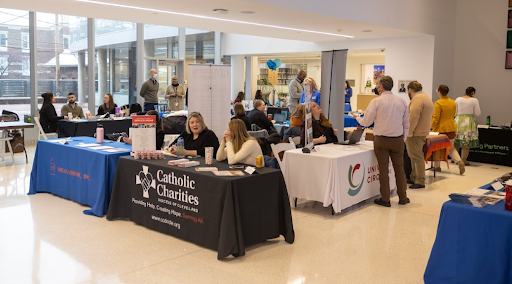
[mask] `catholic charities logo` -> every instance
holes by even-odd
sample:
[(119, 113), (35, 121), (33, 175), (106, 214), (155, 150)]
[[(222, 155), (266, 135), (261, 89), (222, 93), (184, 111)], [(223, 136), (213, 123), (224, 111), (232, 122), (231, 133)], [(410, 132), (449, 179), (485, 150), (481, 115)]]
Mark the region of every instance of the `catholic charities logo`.
[(151, 188), (156, 189), (156, 180), (154, 179), (153, 178), (152, 174), (148, 172), (149, 167), (147, 166), (142, 166), (143, 170), (139, 172), (136, 176), (136, 184), (138, 185), (142, 185), (143, 193), (143, 197), (145, 198), (149, 198), (149, 191)]
[(355, 184), (354, 179), (354, 175), (357, 171), (361, 170), (361, 164), (356, 164), (354, 167), (350, 165), (348, 173), (348, 177), (349, 183), (351, 188), (349, 188), (348, 193), (350, 196), (354, 196), (358, 194), (362, 187), (364, 182), (365, 174), (365, 168), (363, 163), (362, 169), (362, 173), (363, 173), (361, 181), (357, 184)]

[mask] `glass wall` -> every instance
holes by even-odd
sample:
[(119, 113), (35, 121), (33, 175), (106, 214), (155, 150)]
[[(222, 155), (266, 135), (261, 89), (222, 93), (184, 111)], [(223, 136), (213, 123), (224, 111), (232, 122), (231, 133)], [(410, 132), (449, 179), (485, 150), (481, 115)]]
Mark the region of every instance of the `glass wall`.
[[(86, 93), (86, 53), (76, 47), (71, 53), (70, 46), (71, 33), (76, 34), (78, 29), (86, 41), (87, 35), (87, 19), (79, 17), (55, 14), (41, 13), (36, 13), (37, 43), (37, 55), (38, 93), (51, 92), (56, 96), (56, 102), (54, 105), (58, 115), (62, 115), (60, 111), (63, 105), (67, 104), (67, 94), (74, 93), (77, 97), (77, 103), (84, 109), (84, 113), (88, 109)], [(39, 104), (43, 104), (40, 98)], [(29, 61), (26, 65), (30, 66)]]
[(25, 11), (6, 9), (1, 8), (0, 11), (0, 103), (0, 110), (6, 110), (16, 112), (22, 120), (23, 114), (30, 114), (30, 55), (29, 40), (28, 36), (29, 32), (29, 19), (28, 21), (29, 12)]
[(136, 72), (135, 68), (136, 62), (136, 43), (137, 25), (136, 23), (99, 19), (95, 19), (96, 33), (95, 37), (96, 47), (96, 98), (95, 103), (96, 107), (103, 103), (104, 94), (109, 93), (113, 95), (114, 103), (120, 106), (136, 102)]

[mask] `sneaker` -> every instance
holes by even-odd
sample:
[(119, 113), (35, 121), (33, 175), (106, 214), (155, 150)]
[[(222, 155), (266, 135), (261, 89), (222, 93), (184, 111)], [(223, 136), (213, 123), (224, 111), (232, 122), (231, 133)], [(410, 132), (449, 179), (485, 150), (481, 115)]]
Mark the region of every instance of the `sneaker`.
[(425, 188), (425, 185), (418, 184), (414, 184), (409, 187), (410, 189), (414, 189)]
[(374, 202), (375, 204), (387, 207), (391, 207), (391, 206), (390, 202), (384, 202), (380, 197), (379, 199), (375, 199)]
[(465, 171), (465, 164), (461, 161), (458, 163), (460, 175), (463, 175)]
[(410, 203), (410, 199), (407, 197), (405, 199), (401, 200), (400, 199), (398, 204), (403, 205)]

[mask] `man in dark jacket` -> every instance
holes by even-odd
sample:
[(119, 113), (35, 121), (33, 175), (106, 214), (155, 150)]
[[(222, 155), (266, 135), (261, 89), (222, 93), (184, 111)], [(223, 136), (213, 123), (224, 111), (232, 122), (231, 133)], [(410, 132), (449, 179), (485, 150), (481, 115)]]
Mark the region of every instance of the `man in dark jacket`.
[(272, 121), (270, 121), (264, 111), (265, 109), (265, 105), (264, 101), (260, 100), (255, 100), (254, 103), (254, 108), (248, 115), (251, 121), (251, 124), (255, 124), (259, 127), (267, 130), (269, 134), (277, 132), (274, 127)]

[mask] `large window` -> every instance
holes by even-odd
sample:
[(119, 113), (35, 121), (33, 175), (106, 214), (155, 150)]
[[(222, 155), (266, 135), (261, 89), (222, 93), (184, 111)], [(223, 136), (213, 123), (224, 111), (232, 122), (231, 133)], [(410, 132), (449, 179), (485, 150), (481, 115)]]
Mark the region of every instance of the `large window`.
[(136, 88), (135, 84), (136, 80), (136, 23), (100, 19), (96, 19), (96, 40), (96, 74), (97, 78), (96, 107), (103, 103), (103, 99), (106, 93), (113, 94), (114, 103), (120, 106), (136, 102)]
[(85, 54), (78, 48), (72, 52), (69, 48), (69, 41), (65, 45), (65, 39), (69, 39), (71, 31), (82, 23), (86, 22), (85, 18), (64, 15), (41, 13), (37, 13), (37, 24), (36, 24), (38, 36), (37, 47), (38, 57), (37, 67), (38, 77), (38, 93), (51, 92), (55, 94), (56, 100), (55, 107), (58, 115), (63, 105), (67, 103), (67, 95), (70, 93), (77, 95), (77, 102), (85, 111), (88, 109), (85, 85), (86, 86)]
[[(0, 9), (0, 100), (0, 109), (4, 109), (15, 112), (21, 117), (30, 112), (30, 85), (29, 68), (25, 71), (24, 58), (29, 56), (30, 48), (28, 44), (28, 31), (29, 23), (28, 18), (29, 12), (25, 11), (6, 9)], [(23, 42), (26, 37), (27, 43)]]

